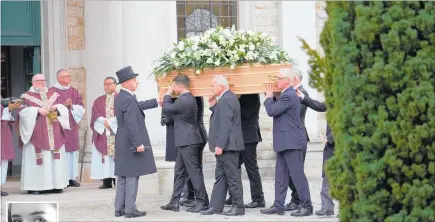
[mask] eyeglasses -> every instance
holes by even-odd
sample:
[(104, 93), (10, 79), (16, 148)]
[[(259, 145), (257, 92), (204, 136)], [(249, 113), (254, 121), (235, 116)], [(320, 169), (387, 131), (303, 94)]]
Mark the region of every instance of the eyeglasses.
[(288, 79), (288, 77), (277, 77), (278, 80)]
[(115, 84), (113, 83), (106, 83), (108, 84), (104, 83), (104, 86), (110, 86)]
[(35, 80), (31, 82), (40, 83), (44, 83), (47, 81), (45, 80)]

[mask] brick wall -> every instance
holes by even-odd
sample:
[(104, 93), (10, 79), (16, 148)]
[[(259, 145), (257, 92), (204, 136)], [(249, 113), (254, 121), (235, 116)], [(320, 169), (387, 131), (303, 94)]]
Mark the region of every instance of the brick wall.
[[(79, 61), (83, 61), (83, 58), (79, 58), (84, 54), (73, 52), (80, 52), (85, 50), (85, 45), (84, 6), (84, 0), (67, 0), (67, 13), (68, 47), (69, 60)], [(71, 86), (78, 89), (83, 99), (84, 104), (86, 100), (86, 70), (82, 64), (75, 62), (69, 61), (69, 65), (68, 69), (72, 76), (72, 81)], [(80, 123), (80, 143), (81, 149), (83, 149), (84, 135), (84, 130), (87, 125), (86, 113), (85, 115)]]

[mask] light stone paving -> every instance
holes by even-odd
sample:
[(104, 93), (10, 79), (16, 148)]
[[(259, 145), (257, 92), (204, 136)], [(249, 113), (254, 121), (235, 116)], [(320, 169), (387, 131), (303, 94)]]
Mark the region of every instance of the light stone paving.
[[(67, 188), (64, 193), (60, 194), (34, 195), (22, 194), (19, 189), (20, 185), (17, 181), (7, 182), (1, 189), (10, 193), (8, 197), (2, 197), (2, 221), (5, 221), (5, 201), (58, 201), (60, 204), (60, 220), (63, 221), (162, 221), (204, 221), (208, 220), (215, 221), (339, 221), (336, 216), (326, 217), (311, 216), (300, 218), (292, 217), (288, 211), (284, 216), (273, 215), (273, 216), (260, 214), (260, 209), (246, 209), (246, 216), (234, 217), (229, 217), (220, 215), (206, 216), (185, 212), (185, 208), (181, 207), (179, 212), (174, 212), (164, 211), (160, 209), (161, 205), (167, 204), (170, 198), (170, 192), (163, 195), (147, 195), (147, 184), (143, 183), (140, 184), (137, 200), (138, 209), (147, 211), (146, 217), (128, 219), (123, 217), (115, 218), (113, 205), (115, 189), (103, 190), (98, 190), (99, 182), (85, 183), (79, 188)], [(322, 165), (322, 152), (308, 152), (306, 160), (305, 169), (310, 185), (311, 195), (314, 206), (314, 210), (320, 210), (321, 169)], [(274, 181), (270, 179), (264, 179), (263, 184), (267, 207), (272, 206), (274, 195)], [(244, 179), (244, 197), (245, 203), (250, 202), (249, 184), (248, 180)], [(208, 178), (206, 182), (208, 193), (210, 197), (214, 181)], [(335, 212), (339, 211), (337, 202)]]

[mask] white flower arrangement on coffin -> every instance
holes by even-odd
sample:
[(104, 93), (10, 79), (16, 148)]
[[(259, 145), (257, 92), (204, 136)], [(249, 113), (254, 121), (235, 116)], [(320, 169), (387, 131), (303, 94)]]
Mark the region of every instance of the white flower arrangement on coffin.
[(243, 64), (261, 64), (265, 65), (272, 64), (287, 64), (292, 63), (292, 59), (286, 53), (273, 43), (274, 38), (264, 33), (257, 33), (250, 31), (236, 30), (234, 26), (231, 28), (225, 28), (219, 27), (211, 29), (205, 32), (203, 36), (195, 36), (179, 41), (172, 50), (166, 53), (158, 60), (154, 62), (152, 71), (155, 77), (165, 77), (167, 73), (173, 70), (178, 70), (193, 69), (196, 75), (201, 73), (201, 70), (205, 68), (228, 67), (232, 70)]

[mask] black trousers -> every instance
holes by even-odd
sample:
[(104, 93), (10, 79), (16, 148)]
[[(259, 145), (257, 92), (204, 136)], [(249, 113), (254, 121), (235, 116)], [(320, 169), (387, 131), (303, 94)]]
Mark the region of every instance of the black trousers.
[[(245, 143), (245, 150), (240, 152), (239, 163), (239, 170), (242, 164), (244, 164), (249, 179), (251, 196), (252, 201), (260, 203), (264, 201), (264, 194), (262, 188), (262, 182), (257, 162), (257, 142), (253, 143)], [(230, 199), (232, 196), (230, 192)]]
[(224, 151), (222, 155), (216, 156), (215, 182), (213, 186), (213, 189), (210, 203), (210, 207), (220, 210), (224, 209), (227, 191), (229, 188), (229, 191), (232, 195), (232, 200), (233, 206), (240, 208), (244, 208), (243, 195), (243, 188), (239, 171), (238, 172), (239, 164), (239, 155), (240, 155), (238, 151)]
[[(299, 205), (300, 203), (300, 198), (299, 198), (297, 190), (293, 181), (292, 177), (290, 175), (289, 182), (289, 187), (291, 191), (291, 201), (289, 202)], [(304, 165), (307, 149), (303, 149), (302, 151), (303, 163)]]
[(304, 206), (312, 205), (311, 200), (309, 186), (307, 179), (303, 170), (304, 165), (303, 162), (303, 150), (285, 150), (287, 151), (278, 152), (276, 157), (275, 176), (275, 198), (274, 207), (285, 210), (284, 204), (288, 188), (289, 177), (292, 177), (300, 200), (300, 204)]
[(192, 145), (179, 147), (178, 146), (178, 150), (176, 162), (174, 169), (174, 183), (173, 192), (170, 203), (174, 204), (178, 204), (185, 184), (188, 177), (192, 182), (192, 184), (197, 195), (197, 201), (206, 205), (210, 204), (205, 186), (204, 181), (203, 173), (199, 163), (198, 153), (199, 149), (199, 144)]
[[(195, 198), (195, 191), (191, 180), (188, 178), (186, 182), (185, 189), (184, 187), (183, 194), (183, 198), (194, 200)], [(199, 146), (198, 160), (202, 173), (203, 161), (203, 151), (206, 145), (206, 143), (201, 143)]]

